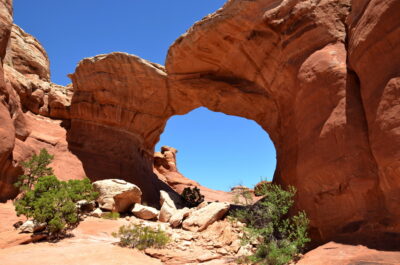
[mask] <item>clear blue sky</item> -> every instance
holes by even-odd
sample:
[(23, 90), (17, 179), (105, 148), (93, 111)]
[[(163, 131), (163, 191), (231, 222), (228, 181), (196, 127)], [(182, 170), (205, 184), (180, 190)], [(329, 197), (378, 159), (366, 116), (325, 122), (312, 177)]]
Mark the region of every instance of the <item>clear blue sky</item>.
[[(116, 51), (128, 52), (157, 63), (164, 64), (168, 47), (196, 21), (224, 5), (225, 0), (203, 0), (199, 1), (177, 0), (140, 1), (134, 0), (14, 0), (14, 21), (27, 32), (35, 36), (42, 44), (48, 53), (51, 64), (51, 77), (53, 82), (64, 85), (70, 83), (67, 73), (73, 73), (78, 62), (83, 58)], [(240, 118), (212, 112), (204, 108), (200, 108), (186, 115), (171, 117), (156, 149), (163, 145), (169, 145), (178, 148), (178, 167), (183, 174), (198, 181), (203, 185), (216, 189), (227, 190), (232, 186), (239, 184), (251, 186), (258, 182), (262, 176), (271, 179), (275, 168), (275, 150), (268, 136), (255, 122)]]

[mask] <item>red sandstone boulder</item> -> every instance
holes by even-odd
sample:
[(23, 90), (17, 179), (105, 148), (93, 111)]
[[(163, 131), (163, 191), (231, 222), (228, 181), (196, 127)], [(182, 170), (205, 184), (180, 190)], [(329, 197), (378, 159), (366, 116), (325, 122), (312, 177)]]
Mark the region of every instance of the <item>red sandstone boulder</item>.
[(400, 259), (400, 252), (379, 251), (374, 249), (370, 249), (364, 246), (358, 245), (348, 245), (331, 242), (329, 242), (305, 254), (296, 264), (301, 265), (342, 265), (365, 264), (373, 264), (382, 265), (386, 264), (391, 265), (398, 264)]

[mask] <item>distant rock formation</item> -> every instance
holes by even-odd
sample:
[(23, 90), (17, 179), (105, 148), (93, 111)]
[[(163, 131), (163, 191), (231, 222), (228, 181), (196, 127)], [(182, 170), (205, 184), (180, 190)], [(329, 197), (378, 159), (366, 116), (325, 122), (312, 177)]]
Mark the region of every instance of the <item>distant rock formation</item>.
[[(169, 118), (174, 115), (181, 115), (201, 106), (217, 111), (254, 120), (268, 132), (275, 145), (277, 153), (277, 167), (273, 182), (285, 185), (293, 185), (297, 188), (296, 207), (306, 210), (311, 220), (311, 235), (316, 240), (356, 238), (400, 233), (400, 211), (398, 204), (400, 197), (400, 117), (399, 113), (400, 65), (400, 20), (398, 16), (400, 2), (395, 0), (289, 1), (258, 0), (254, 1), (229, 0), (222, 9), (195, 24), (170, 47), (164, 67), (125, 53), (115, 53), (83, 59), (72, 76), (73, 95), (69, 106), (70, 90), (54, 86), (54, 90), (41, 87), (38, 92), (20, 87), (26, 77), (29, 88), (36, 82), (48, 82), (47, 67), (44, 53), (34, 45), (30, 49), (37, 49), (38, 55), (33, 57), (23, 56), (23, 63), (12, 57), (13, 51), (25, 52), (23, 47), (8, 48), (11, 54), (6, 56), (6, 44), (11, 33), (11, 44), (32, 40), (16, 28), (12, 34), (11, 1), (3, 0), (0, 4), (0, 55), (3, 62), (12, 62), (5, 78), (1, 67), (0, 76), (1, 103), (0, 108), (0, 197), (4, 199), (12, 195), (10, 184), (16, 175), (18, 157), (29, 141), (33, 126), (27, 126), (25, 111), (68, 120), (68, 146), (61, 152), (77, 163), (82, 162), (86, 174), (92, 179), (116, 178), (128, 180), (141, 188), (145, 200), (157, 201), (160, 182), (153, 172), (154, 148)], [(176, 168), (156, 163), (155, 172), (164, 176), (176, 174)], [(50, 100), (52, 92), (61, 96), (54, 101)], [(171, 158), (160, 157), (155, 158), (171, 162)], [(39, 81), (31, 81), (33, 73)], [(29, 62), (37, 57), (38, 63)], [(53, 142), (54, 150), (59, 147)]]

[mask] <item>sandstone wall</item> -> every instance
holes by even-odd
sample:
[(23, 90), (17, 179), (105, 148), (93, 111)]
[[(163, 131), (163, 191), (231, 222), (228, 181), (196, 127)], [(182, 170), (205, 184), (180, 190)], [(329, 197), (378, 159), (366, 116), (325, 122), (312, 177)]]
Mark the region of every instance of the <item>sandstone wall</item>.
[(52, 166), (56, 175), (62, 179), (79, 179), (85, 176), (81, 161), (69, 151), (66, 139), (66, 128), (69, 122), (69, 108), (72, 92), (71, 87), (58, 86), (49, 81), (50, 76), (48, 56), (41, 44), (33, 37), (12, 23), (12, 1), (6, 0), (0, 0), (0, 56), (1, 60), (0, 67), (0, 201), (4, 201), (15, 197), (19, 191), (13, 185), (22, 171), (20, 162), (26, 160), (33, 154), (43, 148), (56, 155)]
[[(60, 130), (52, 150), (62, 145), (61, 153), (74, 161), (77, 168), (94, 180), (113, 177), (125, 179), (140, 186), (147, 201), (155, 203), (158, 199), (157, 191), (163, 184), (153, 172), (153, 156), (154, 148), (169, 118), (174, 115), (181, 115), (201, 106), (217, 111), (254, 120), (268, 132), (277, 150), (277, 167), (274, 181), (286, 185), (294, 185), (298, 189), (296, 204), (297, 208), (306, 210), (311, 220), (311, 234), (315, 240), (357, 238), (365, 240), (390, 236), (392, 241), (400, 236), (399, 210), (400, 138), (399, 133), (400, 35), (399, 0), (320, 0), (251, 1), (229, 0), (224, 7), (195, 24), (170, 47), (164, 67), (125, 53), (115, 53), (83, 59), (72, 76), (73, 88), (68, 89), (48, 83), (48, 66), (42, 49), (30, 42), (34, 39), (15, 28), (11, 36), (11, 44), (28, 47), (8, 47), (7, 52), (6, 79), (0, 74), (0, 87), (3, 94), (0, 109), (0, 172), (8, 171), (19, 146), (25, 146), (35, 127), (27, 125), (41, 115), (71, 121), (65, 143), (65, 129), (55, 122)], [(3, 60), (11, 29), (10, 2), (2, 0), (1, 13), (0, 51)], [(3, 198), (10, 196), (7, 186), (16, 173), (1, 174), (0, 189)], [(22, 63), (13, 54), (37, 49), (37, 57), (26, 54)], [(49, 142), (49, 137), (42, 135), (42, 142)], [(80, 175), (71, 171), (68, 177)], [(47, 118), (46, 124), (55, 123)], [(33, 115), (23, 115), (27, 110)], [(65, 164), (60, 169), (69, 169)]]
[(387, 224), (396, 224), (396, 228), (391, 230), (398, 231), (400, 212), (399, 206), (400, 200), (400, 70), (400, 1), (392, 0), (379, 1), (375, 0), (363, 1), (354, 1), (353, 11), (347, 21), (349, 26), (349, 39), (348, 50), (349, 68), (356, 73), (359, 80), (359, 86), (367, 122), (367, 131), (370, 148), (374, 161), (377, 165), (379, 177), (379, 188), (385, 208), (379, 213), (384, 216), (382, 223)]
[[(326, 240), (356, 234), (368, 234), (372, 230), (384, 232), (398, 231), (398, 223), (393, 216), (400, 214), (396, 208), (398, 193), (398, 138), (395, 130), (398, 118), (397, 100), (399, 53), (399, 19), (395, 14), (399, 1), (273, 1), (269, 0), (247, 1), (230, 0), (222, 9), (198, 22), (172, 45), (167, 57), (165, 70), (145, 62), (137, 66), (141, 59), (119, 53), (83, 60), (73, 76), (75, 91), (72, 108), (71, 146), (92, 159), (93, 167), (100, 150), (104, 160), (110, 159), (123, 163), (101, 172), (121, 172), (120, 177), (128, 176), (120, 168), (150, 162), (147, 158), (152, 152), (169, 117), (184, 114), (203, 105), (211, 110), (255, 120), (270, 134), (277, 151), (278, 163), (275, 175), (275, 182), (298, 187), (297, 207), (306, 210), (311, 219), (311, 233), (315, 239)], [(140, 179), (150, 174), (149, 166), (133, 172), (129, 178)], [(108, 137), (112, 140), (106, 151), (102, 145)], [(372, 67), (370, 61), (381, 62), (383, 68)], [(93, 137), (93, 131), (103, 128), (100, 136)], [(128, 139), (132, 145), (118, 143), (119, 139)], [(379, 105), (382, 90), (384, 101)], [(113, 131), (118, 140), (110, 136)], [(376, 112), (380, 115), (377, 125)]]

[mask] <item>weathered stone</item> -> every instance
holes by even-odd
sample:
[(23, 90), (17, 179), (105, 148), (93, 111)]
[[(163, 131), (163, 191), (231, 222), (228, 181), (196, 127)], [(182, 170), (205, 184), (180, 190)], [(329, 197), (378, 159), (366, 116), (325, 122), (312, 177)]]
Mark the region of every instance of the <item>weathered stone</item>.
[(400, 259), (400, 251), (381, 251), (374, 249), (368, 248), (362, 245), (346, 245), (333, 242), (330, 242), (312, 250), (304, 255), (296, 264), (301, 265), (321, 265), (319, 264), (333, 265), (373, 264), (380, 265), (398, 264)]
[(159, 211), (156, 209), (152, 207), (144, 206), (140, 204), (136, 203), (133, 209), (132, 210), (133, 215), (141, 219), (148, 220), (157, 218), (159, 214)]
[(161, 208), (160, 211), (159, 217), (159, 221), (164, 222), (169, 222), (169, 221), (173, 215), (177, 212), (177, 209), (174, 207), (173, 207), (167, 203), (164, 203)]
[(47, 53), (39, 42), (39, 41), (29, 34), (25, 33), (21, 28), (14, 24), (12, 28), (10, 44), (7, 51), (4, 63), (8, 65), (19, 72), (25, 75), (37, 75), (41, 79), (48, 81), (50, 80), (50, 65)]
[[(0, 1), (0, 42), (1, 58), (4, 64), (0, 64), (0, 124), (2, 124), (0, 132), (0, 202), (15, 197), (19, 192), (13, 185), (22, 171), (21, 162), (27, 160), (33, 153), (38, 153), (40, 149), (45, 148), (55, 156), (52, 166), (57, 176), (61, 179), (80, 179), (86, 176), (82, 164), (69, 150), (66, 140), (66, 131), (59, 122), (23, 112), (27, 111), (55, 118), (69, 118), (68, 103), (73, 93), (59, 94), (49, 99), (48, 94), (57, 93), (53, 91), (65, 91), (64, 87), (58, 86), (49, 82), (49, 72), (47, 56), (43, 48), (37, 40), (16, 26), (12, 24), (11, 14), (12, 8), (11, 1)], [(55, 113), (49, 106), (54, 102), (63, 102), (64, 106), (57, 105), (60, 110), (54, 116), (50, 113)], [(4, 54), (7, 49), (7, 55), (5, 59)], [(7, 48), (2, 44), (7, 44)], [(11, 39), (9, 39), (11, 30)]]
[(100, 218), (102, 216), (103, 212), (100, 208), (96, 208), (93, 212), (90, 213), (90, 216), (96, 217)]
[(160, 205), (168, 204), (171, 207), (176, 209), (177, 208), (175, 203), (177, 200), (178, 199), (173, 200), (171, 197), (172, 193), (169, 193), (163, 190), (161, 190), (160, 193)]
[(20, 231), (24, 233), (33, 233), (35, 224), (34, 223), (32, 220), (27, 220), (29, 221), (24, 222), (19, 228)]
[(86, 200), (81, 200), (76, 203), (77, 208), (82, 212), (88, 213), (86, 212), (91, 212), (95, 209), (96, 205), (94, 201), (90, 201), (90, 202)]
[(42, 231), (46, 228), (46, 223), (39, 224), (35, 222), (32, 220), (28, 220), (25, 222), (18, 228), (21, 233), (32, 233)]
[(195, 209), (198, 210), (205, 207), (209, 204), (207, 201), (204, 201), (198, 205)]
[(141, 203), (141, 191), (136, 185), (127, 182), (123, 180), (115, 179), (107, 179), (94, 182), (93, 186), (96, 191), (99, 192), (99, 196), (97, 200), (101, 209), (112, 211), (123, 212), (128, 211), (131, 206), (135, 203)]
[(189, 216), (191, 212), (192, 211), (188, 208), (182, 208), (184, 209), (179, 209), (170, 217), (169, 222), (171, 226), (171, 227), (175, 228), (180, 226), (185, 218)]
[(219, 254), (215, 254), (209, 253), (211, 254), (204, 254), (198, 257), (197, 260), (197, 261), (202, 263), (208, 261), (217, 259), (221, 258), (221, 255)]
[(210, 225), (216, 221), (220, 220), (227, 212), (230, 206), (228, 203), (217, 203), (215, 202), (210, 204), (205, 207), (195, 211), (191, 214), (189, 218), (183, 221), (182, 226), (184, 229), (192, 231), (202, 231), (206, 229)]

